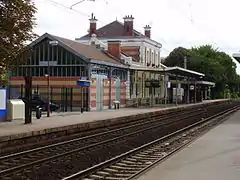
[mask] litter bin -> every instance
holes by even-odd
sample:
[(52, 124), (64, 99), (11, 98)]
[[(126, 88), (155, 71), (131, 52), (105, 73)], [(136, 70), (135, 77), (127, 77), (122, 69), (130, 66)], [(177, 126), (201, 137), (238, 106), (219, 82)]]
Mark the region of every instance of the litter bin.
[(119, 109), (120, 107), (120, 102), (118, 101), (114, 101), (114, 109)]
[(82, 114), (84, 112), (84, 108), (82, 106), (80, 110), (81, 112)]
[(38, 105), (36, 108), (36, 118), (39, 119), (41, 118), (42, 114), (42, 110)]
[(25, 118), (25, 103), (20, 99), (10, 99), (12, 100), (8, 100), (8, 102), (7, 109), (8, 107), (7, 113), (7, 117), (8, 121), (17, 120), (24, 120)]

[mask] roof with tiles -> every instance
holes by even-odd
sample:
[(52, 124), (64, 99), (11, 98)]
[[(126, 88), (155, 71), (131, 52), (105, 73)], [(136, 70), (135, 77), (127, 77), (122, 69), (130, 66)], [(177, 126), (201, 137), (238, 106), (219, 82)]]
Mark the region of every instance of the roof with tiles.
[(102, 61), (119, 65), (121, 65), (121, 64), (118, 59), (112, 56), (108, 53), (104, 52), (100, 49), (98, 49), (94, 46), (86, 45), (73, 40), (68, 39), (61, 37), (56, 36), (46, 33), (45, 34), (38, 38), (36, 41), (40, 41), (46, 38), (48, 38), (52, 40), (55, 40), (59, 41), (59, 45), (61, 45), (61, 43), (66, 46), (71, 50), (87, 58), (87, 59), (91, 59), (95, 60)]
[[(124, 24), (116, 20), (112, 22), (98, 29), (97, 29), (96, 33), (98, 37), (114, 37), (123, 36), (124, 30)], [(141, 33), (135, 30), (133, 30), (133, 37), (144, 37), (146, 36)], [(80, 40), (87, 39), (89, 38), (89, 34), (85, 35), (82, 37), (78, 39)]]

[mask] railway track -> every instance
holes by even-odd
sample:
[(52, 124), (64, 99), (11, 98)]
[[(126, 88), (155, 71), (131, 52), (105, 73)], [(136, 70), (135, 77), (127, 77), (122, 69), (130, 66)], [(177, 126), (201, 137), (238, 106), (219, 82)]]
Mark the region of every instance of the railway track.
[(193, 110), (184, 111), (179, 114), (173, 114), (146, 122), (140, 123), (126, 127), (82, 138), (78, 138), (73, 140), (55, 144), (18, 153), (2, 157), (0, 157), (0, 175), (1, 179), (17, 179), (20, 177), (26, 179), (33, 177), (38, 177), (38, 179), (58, 179), (78, 171), (95, 165), (105, 161), (107, 159), (117, 156), (121, 154), (155, 139), (166, 135), (179, 129), (179, 125), (184, 126), (192, 124), (202, 118), (204, 118), (213, 114), (217, 111), (223, 110), (227, 105), (220, 105), (209, 107), (208, 112), (204, 107)]
[[(1, 144), (1, 149), (0, 156), (4, 156), (15, 153), (25, 151), (29, 149), (35, 149), (39, 147), (48, 146), (46, 145), (56, 144), (61, 142), (79, 138), (92, 135), (102, 133), (111, 130), (116, 130), (120, 128), (144, 122), (146, 120), (145, 118), (141, 118), (135, 117), (135, 119), (130, 119), (121, 123), (117, 121), (117, 122), (110, 125), (105, 126), (91, 129), (86, 131), (72, 130), (68, 132), (62, 133), (63, 132), (55, 133), (51, 133), (44, 135), (39, 135), (35, 137), (27, 138), (23, 138), (19, 140), (15, 140), (7, 143)], [(181, 112), (182, 110), (181, 109), (177, 109), (177, 110), (164, 113), (165, 114), (159, 113), (155, 113), (157, 114), (151, 113), (148, 115), (148, 119), (160, 118), (177, 113)]]
[(133, 179), (139, 176), (147, 170), (151, 168), (155, 165), (167, 158), (181, 149), (190, 143), (195, 139), (212, 128), (214, 126), (220, 123), (228, 116), (232, 113), (240, 110), (240, 106), (239, 106), (226, 110), (188, 126), (181, 129), (151, 142), (140, 147), (134, 149), (104, 162), (85, 170), (79, 172), (67, 177), (66, 177), (61, 180), (76, 180), (80, 179), (85, 180), (96, 180), (101, 179), (116, 180), (128, 180)]

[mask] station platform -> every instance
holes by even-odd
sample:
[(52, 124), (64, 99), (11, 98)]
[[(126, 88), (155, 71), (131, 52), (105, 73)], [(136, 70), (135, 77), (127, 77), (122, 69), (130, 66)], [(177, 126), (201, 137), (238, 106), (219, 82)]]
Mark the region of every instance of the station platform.
[(184, 149), (171, 157), (154, 168), (142, 175), (138, 180), (159, 180), (157, 179), (166, 180), (232, 180), (240, 180), (240, 110), (234, 114), (226, 121), (213, 129), (206, 134), (201, 137)]
[(34, 136), (63, 131), (74, 129), (82, 130), (87, 130), (93, 128), (101, 127), (104, 125), (109, 125), (116, 121), (123, 122), (127, 120), (132, 119), (137, 115), (138, 117), (141, 115), (145, 117), (149, 113), (153, 113), (161, 111), (171, 111), (174, 109), (182, 108), (192, 106), (197, 106), (201, 104), (206, 104), (210, 103), (224, 101), (228, 101), (225, 99), (221, 99), (217, 100), (209, 100), (199, 103), (183, 105), (174, 106), (170, 107), (152, 108), (123, 108), (116, 110), (108, 110), (100, 111), (84, 112), (82, 115), (80, 112), (76, 112), (70, 113), (71, 112), (64, 113), (60, 113), (56, 114), (56, 113), (51, 114), (51, 117), (44, 117), (40, 119), (33, 118), (32, 123), (24, 125), (24, 121), (17, 120), (10, 122), (4, 122), (0, 123), (0, 143), (6, 141), (24, 138)]

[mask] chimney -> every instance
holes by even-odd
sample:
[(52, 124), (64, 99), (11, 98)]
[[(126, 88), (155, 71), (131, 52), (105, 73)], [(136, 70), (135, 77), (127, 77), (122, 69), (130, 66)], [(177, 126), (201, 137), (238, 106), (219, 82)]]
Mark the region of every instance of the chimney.
[(108, 41), (108, 53), (117, 58), (120, 58), (121, 48), (121, 41)]
[(127, 15), (129, 16), (126, 16), (122, 19), (124, 19), (124, 34), (122, 35), (127, 36), (132, 36), (133, 34), (133, 21), (134, 19), (132, 15), (131, 16)]
[(91, 38), (92, 34), (96, 34), (96, 26), (97, 20), (92, 12), (91, 17), (91, 19), (89, 19), (90, 23), (89, 35)]
[(148, 25), (147, 24), (144, 28), (145, 32), (145, 36), (149, 38), (151, 38), (151, 27)]

